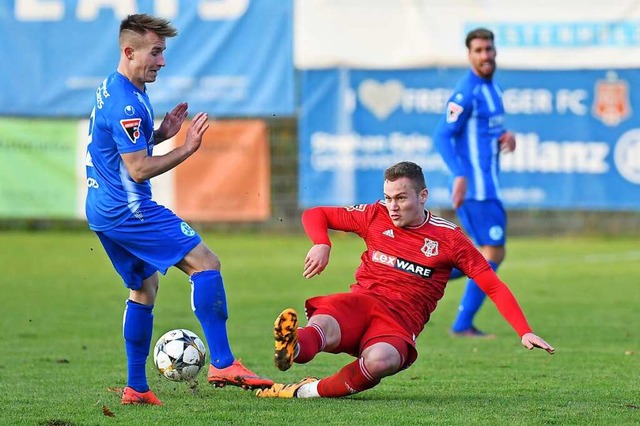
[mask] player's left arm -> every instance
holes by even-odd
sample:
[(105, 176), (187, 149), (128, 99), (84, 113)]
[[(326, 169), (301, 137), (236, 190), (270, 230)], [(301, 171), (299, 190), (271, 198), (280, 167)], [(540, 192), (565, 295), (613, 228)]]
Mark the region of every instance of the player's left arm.
[[(515, 134), (503, 128), (503, 132), (498, 138), (499, 147), (500, 151), (507, 153), (512, 152), (516, 149), (516, 141)], [(504, 114), (504, 105), (502, 101), (502, 96), (503, 92), (500, 87), (498, 91), (500, 94), (500, 113)]]
[(543, 339), (533, 333), (516, 299), (505, 283), (500, 280), (493, 270), (487, 269), (472, 278), (478, 285), (491, 299), (501, 314), (520, 336), (522, 345), (530, 350), (537, 348), (543, 349), (550, 354), (554, 353), (555, 349)]
[(147, 151), (143, 149), (132, 152), (121, 153), (121, 157), (129, 174), (133, 180), (140, 183), (166, 172), (180, 164), (188, 158), (199, 149), (204, 134), (210, 125), (207, 124), (208, 114), (201, 112), (195, 115), (187, 132), (184, 144), (177, 147), (163, 155), (157, 156), (153, 156), (147, 155)]
[(166, 114), (159, 127), (154, 132), (154, 141), (156, 145), (175, 136), (179, 132), (188, 114), (188, 102), (184, 102), (179, 104), (171, 111)]
[(453, 177), (453, 184), (451, 197), (452, 201), (452, 206), (455, 210), (460, 207), (464, 201), (467, 189), (467, 177), (461, 160), (456, 151), (456, 144), (460, 143), (459, 138), (463, 130), (466, 126), (472, 114), (473, 106), (473, 96), (469, 86), (463, 86), (455, 91), (448, 101), (445, 113), (441, 118), (435, 130), (433, 139), (435, 148), (439, 153)]

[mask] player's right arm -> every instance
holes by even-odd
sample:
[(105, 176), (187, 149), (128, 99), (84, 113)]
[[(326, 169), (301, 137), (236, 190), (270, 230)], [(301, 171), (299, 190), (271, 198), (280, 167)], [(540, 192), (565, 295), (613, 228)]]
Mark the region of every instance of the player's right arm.
[(301, 218), (304, 230), (309, 238), (314, 244), (306, 255), (304, 265), (303, 276), (308, 279), (320, 274), (326, 267), (329, 261), (331, 246), (331, 242), (328, 233), (329, 228), (326, 209), (325, 207), (316, 207), (304, 211)]
[(200, 112), (194, 116), (187, 134), (186, 139), (184, 144), (161, 156), (150, 156), (145, 149), (133, 152), (120, 154), (129, 173), (133, 180), (139, 183), (143, 182), (168, 171), (180, 164), (197, 151), (201, 144), (203, 136), (209, 126), (207, 123), (208, 114)]
[(303, 277), (308, 279), (320, 274), (326, 267), (329, 261), (331, 246), (326, 244), (314, 244), (306, 255), (304, 264)]
[(331, 246), (328, 230), (331, 229), (360, 233), (365, 231), (366, 208), (373, 209), (373, 205), (361, 205), (349, 207), (315, 207), (304, 211), (302, 215), (302, 223), (305, 231), (309, 238), (314, 244), (309, 251), (305, 259), (303, 275), (306, 278), (310, 278), (321, 273), (326, 267), (329, 261)]
[(472, 92), (464, 84), (464, 79), (455, 90), (453, 94), (447, 102), (446, 111), (437, 126), (434, 135), (434, 145), (454, 178), (452, 192), (452, 206), (457, 209), (462, 203), (466, 195), (467, 185), (464, 169), (455, 148), (458, 138), (472, 113)]

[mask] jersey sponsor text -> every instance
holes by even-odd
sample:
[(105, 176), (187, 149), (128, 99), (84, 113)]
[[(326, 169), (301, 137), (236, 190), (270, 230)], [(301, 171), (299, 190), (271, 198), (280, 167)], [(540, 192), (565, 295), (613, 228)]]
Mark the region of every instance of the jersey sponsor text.
[(426, 278), (432, 277), (433, 269), (427, 267), (401, 258), (383, 253), (379, 251), (374, 251), (372, 255), (372, 259), (374, 262), (379, 263), (416, 275)]

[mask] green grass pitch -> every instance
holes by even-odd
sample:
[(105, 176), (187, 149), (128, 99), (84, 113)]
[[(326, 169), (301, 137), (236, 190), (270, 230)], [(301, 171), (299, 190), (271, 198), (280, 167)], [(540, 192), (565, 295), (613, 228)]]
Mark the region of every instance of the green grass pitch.
[[(465, 281), (453, 281), (418, 341), (419, 358), (411, 368), (387, 379), (372, 390), (344, 399), (262, 400), (238, 388), (213, 389), (201, 372), (195, 389), (159, 377), (150, 359), (147, 368), (151, 387), (165, 404), (161, 407), (120, 406), (118, 395), (108, 389), (125, 387), (125, 356), (121, 332), (123, 308), (127, 293), (93, 233), (75, 232), (0, 232), (0, 349), (0, 424), (51, 425), (113, 425), (126, 424), (207, 425), (329, 424), (333, 425), (468, 424), (523, 425), (640, 424), (640, 244), (632, 238), (510, 238), (507, 257), (499, 274), (516, 294), (534, 330), (557, 348), (553, 357), (541, 351), (527, 351), (490, 302), (483, 307), (476, 325), (498, 335), (491, 341), (451, 339), (448, 333)], [(305, 297), (347, 290), (364, 245), (356, 237), (333, 233), (334, 248), (328, 269), (320, 276), (308, 281), (301, 277), (303, 261), (310, 244), (305, 236), (241, 235), (205, 233), (202, 238), (221, 257), (230, 313), (228, 328), (234, 354), (257, 372), (278, 381), (295, 381), (307, 375), (328, 376), (352, 359), (345, 355), (319, 354), (313, 362), (280, 373), (273, 365), (271, 329), (274, 318), (283, 308), (293, 307), (302, 312)], [(188, 328), (203, 336), (190, 307), (188, 278), (175, 268), (162, 278), (156, 307), (153, 342), (170, 328)]]

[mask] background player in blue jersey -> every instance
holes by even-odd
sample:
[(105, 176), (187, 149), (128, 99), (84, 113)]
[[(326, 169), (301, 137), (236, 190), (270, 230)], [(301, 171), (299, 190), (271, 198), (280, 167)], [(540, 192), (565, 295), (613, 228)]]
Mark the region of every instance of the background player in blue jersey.
[(176, 136), (188, 114), (188, 103), (181, 103), (165, 116), (158, 129), (154, 129), (154, 113), (146, 91), (146, 84), (154, 82), (160, 69), (165, 66), (164, 54), (166, 38), (177, 36), (177, 30), (166, 20), (143, 14), (129, 15), (121, 22), (119, 35), (120, 59), (117, 70), (107, 77), (96, 91), (94, 107), (91, 114), (86, 163), (88, 193), (86, 201), (86, 212), (90, 228), (95, 231), (112, 263), (130, 291), (124, 312), (123, 331), (127, 356), (128, 380), (122, 398), (122, 404), (162, 404), (148, 386), (145, 369), (151, 343), (153, 323), (152, 312), (158, 289), (158, 271), (164, 274), (173, 265), (191, 277), (191, 305), (203, 329), (212, 356), (207, 380), (215, 386), (233, 385), (248, 388), (270, 387), (274, 382), (257, 376), (235, 359), (229, 346), (226, 329), (227, 311), (225, 290), (220, 272), (220, 261), (189, 225), (171, 211), (152, 201), (150, 179), (177, 166), (197, 151), (209, 126), (207, 114), (202, 112), (195, 115), (189, 128), (184, 143), (164, 155), (152, 156), (154, 145)]
[[(501, 89), (492, 81), (496, 66), (496, 52), (493, 32), (479, 27), (467, 33), (466, 42), (471, 69), (457, 84), (451, 97), (448, 101), (445, 114), (436, 128), (434, 139), (435, 145), (453, 176), (452, 203), (464, 228), (480, 248), (481, 252), (495, 271), (505, 257), (505, 246), (506, 214), (501, 200), (498, 180), (500, 151), (509, 152), (515, 149), (515, 136), (504, 129), (504, 112)], [(460, 304), (458, 315), (451, 329), (452, 335), (478, 337), (493, 337), (478, 330), (472, 323), (486, 296), (473, 280), (469, 280)], [(463, 274), (455, 269), (450, 277), (457, 278)]]

